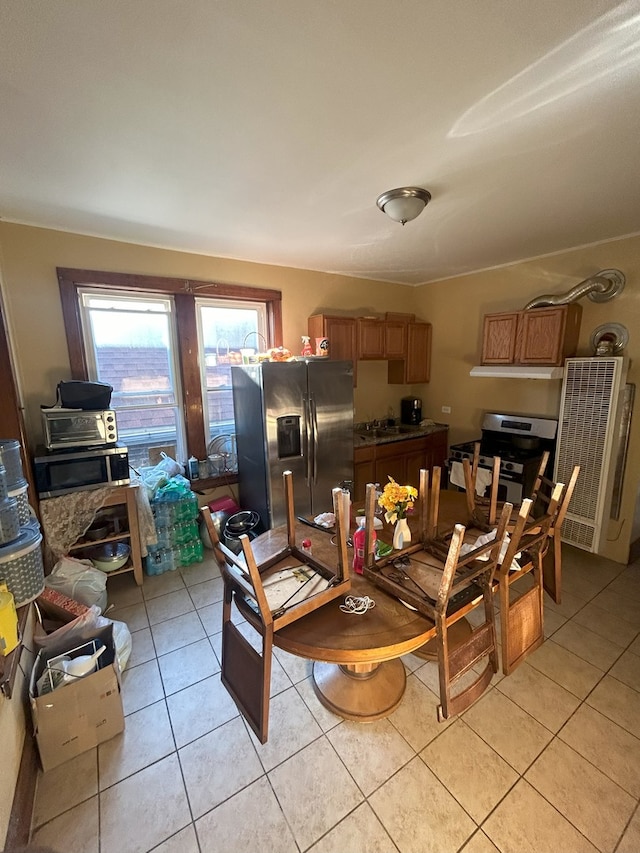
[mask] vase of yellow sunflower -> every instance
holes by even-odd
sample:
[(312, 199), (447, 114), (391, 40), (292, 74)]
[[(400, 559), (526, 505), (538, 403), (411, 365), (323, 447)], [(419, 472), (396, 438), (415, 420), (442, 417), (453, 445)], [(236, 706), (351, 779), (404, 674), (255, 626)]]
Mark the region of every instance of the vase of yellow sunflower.
[(401, 486), (390, 476), (389, 481), (385, 486), (378, 502), (385, 511), (385, 519), (389, 524), (395, 524), (393, 538), (393, 548), (400, 551), (411, 543), (411, 533), (406, 515), (413, 510), (414, 501), (417, 497), (417, 490), (409, 485)]

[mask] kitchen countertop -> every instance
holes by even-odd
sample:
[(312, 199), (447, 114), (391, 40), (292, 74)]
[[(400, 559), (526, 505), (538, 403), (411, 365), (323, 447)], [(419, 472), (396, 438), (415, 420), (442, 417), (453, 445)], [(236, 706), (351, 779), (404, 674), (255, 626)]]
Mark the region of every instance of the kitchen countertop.
[(404, 441), (427, 436), (435, 433), (448, 431), (448, 424), (434, 423), (432, 425), (411, 427), (403, 425), (399, 427), (390, 427), (365, 431), (354, 431), (354, 448), (373, 446), (395, 442)]

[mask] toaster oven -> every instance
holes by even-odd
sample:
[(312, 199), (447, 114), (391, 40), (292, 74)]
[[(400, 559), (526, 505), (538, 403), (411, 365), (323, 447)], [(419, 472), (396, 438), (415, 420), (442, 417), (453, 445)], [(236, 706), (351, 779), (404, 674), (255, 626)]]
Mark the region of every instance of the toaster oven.
[(115, 410), (83, 410), (59, 408), (42, 409), (42, 419), (44, 442), (45, 448), (50, 451), (69, 450), (80, 448), (107, 447), (115, 445), (118, 439), (116, 416)]

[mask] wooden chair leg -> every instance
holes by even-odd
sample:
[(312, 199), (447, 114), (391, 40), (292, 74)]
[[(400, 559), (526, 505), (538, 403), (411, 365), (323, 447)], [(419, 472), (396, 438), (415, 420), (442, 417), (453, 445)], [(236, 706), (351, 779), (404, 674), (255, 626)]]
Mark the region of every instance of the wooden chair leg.
[(476, 513), (475, 488), (475, 478), (472, 467), (467, 459), (463, 459), (463, 469), (465, 484), (465, 491), (467, 510), (470, 518), (474, 517)]
[(544, 585), (545, 590), (549, 593), (556, 604), (561, 604), (562, 578), (561, 537), (554, 532), (551, 537), (551, 542), (543, 561)]
[(492, 481), (490, 491), (490, 505), (488, 519), (488, 524), (495, 527), (497, 516), (497, 507), (498, 487), (501, 463), (500, 457), (495, 456), (492, 472)]

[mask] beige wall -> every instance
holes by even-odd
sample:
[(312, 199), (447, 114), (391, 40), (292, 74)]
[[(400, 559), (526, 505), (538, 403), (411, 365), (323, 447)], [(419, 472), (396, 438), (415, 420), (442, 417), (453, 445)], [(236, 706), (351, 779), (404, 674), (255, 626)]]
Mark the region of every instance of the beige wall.
[[(531, 299), (545, 293), (562, 293), (600, 269), (619, 267), (627, 276), (626, 290), (613, 301), (599, 304), (584, 298), (580, 355), (590, 355), (589, 337), (594, 328), (605, 322), (622, 322), (630, 331), (628, 354), (632, 361), (628, 381), (637, 383), (640, 340), (640, 236), (610, 242), (504, 268), (414, 288), (332, 275), (195, 255), (0, 222), (0, 246), (7, 306), (18, 363), (17, 372), (25, 403), (29, 436), (39, 436), (38, 412), (40, 404), (52, 402), (58, 380), (70, 374), (55, 269), (59, 266), (194, 278), (275, 288), (283, 292), (284, 344), (297, 353), (308, 315), (324, 310), (352, 314), (382, 313), (386, 311), (412, 312), (433, 324), (432, 380), (427, 386), (387, 386), (385, 362), (359, 363), (354, 417), (360, 421), (386, 415), (389, 407), (398, 415), (400, 398), (408, 393), (422, 396), (424, 416), (451, 424), (450, 441), (456, 442), (477, 437), (485, 409), (556, 416), (558, 412), (561, 382), (551, 381), (470, 378), (469, 370), (479, 359), (483, 313), (521, 308)], [(630, 445), (620, 522), (610, 529), (606, 555), (621, 562), (626, 561), (637, 494), (640, 457), (640, 431), (635, 427)], [(451, 414), (442, 414), (442, 406), (451, 406)]]
[[(626, 275), (626, 284), (623, 293), (607, 303), (596, 303), (586, 298), (580, 300), (583, 310), (578, 356), (592, 356), (589, 342), (592, 331), (603, 323), (618, 322), (626, 326), (631, 337), (625, 354), (631, 361), (627, 381), (637, 385), (640, 379), (640, 236), (613, 241), (503, 268), (422, 286), (418, 292), (418, 311), (433, 324), (433, 361), (431, 381), (424, 392), (425, 413), (435, 419), (447, 419), (451, 426), (450, 441), (454, 443), (478, 436), (484, 410), (558, 416), (561, 388), (561, 381), (471, 378), (468, 371), (478, 362), (481, 349), (482, 318), (485, 313), (522, 309), (532, 299), (543, 294), (563, 294), (582, 280), (602, 269), (617, 268)], [(623, 504), (619, 522), (610, 523), (605, 555), (620, 562), (626, 562), (638, 492), (638, 472), (640, 468), (639, 397), (634, 418), (624, 483)], [(440, 414), (442, 406), (451, 406), (451, 415)]]
[[(283, 321), (284, 345), (297, 354), (301, 348), (301, 335), (306, 334), (308, 315), (329, 310), (355, 315), (389, 311), (412, 311), (416, 296), (416, 289), (341, 276), (256, 264), (170, 251), (0, 222), (0, 245), (8, 313), (14, 334), (18, 377), (24, 398), (27, 427), (30, 436), (39, 436), (39, 406), (54, 401), (57, 382), (62, 378), (69, 378), (69, 365), (55, 267), (68, 267), (198, 279), (251, 285), (281, 290), (283, 295)], [(358, 386), (355, 403), (357, 420), (383, 416), (391, 404), (398, 413), (401, 395), (415, 392), (406, 386), (386, 386), (386, 362), (364, 365), (364, 382)]]

